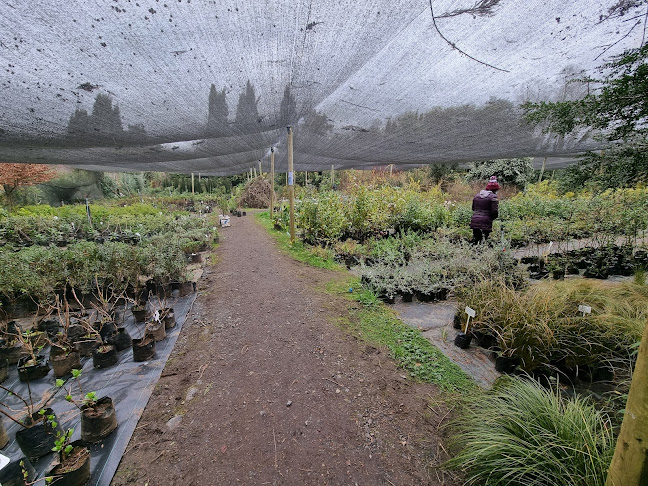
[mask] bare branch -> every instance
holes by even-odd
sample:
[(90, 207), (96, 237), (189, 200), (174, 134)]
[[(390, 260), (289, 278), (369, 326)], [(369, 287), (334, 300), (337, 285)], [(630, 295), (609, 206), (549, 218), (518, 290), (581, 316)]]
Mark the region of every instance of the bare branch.
[[(470, 59), (481, 64), (496, 70), (503, 72), (511, 72), (507, 70), (502, 69), (480, 60), (468, 54), (464, 51), (456, 46), (456, 44), (452, 42), (443, 35), (440, 30), (436, 22), (436, 18), (434, 13), (433, 8), (432, 0), (428, 0), (430, 1), (430, 7), (433, 25), (440, 37), (454, 49)], [(492, 2), (496, 1), (499, 2), (499, 0), (481, 0), (481, 2)]]
[(473, 5), (473, 6), (468, 8), (458, 9), (439, 15), (435, 18), (447, 18), (462, 15), (467, 13), (468, 14), (480, 16), (485, 16), (492, 15), (492, 11), (502, 0), (480, 0)]

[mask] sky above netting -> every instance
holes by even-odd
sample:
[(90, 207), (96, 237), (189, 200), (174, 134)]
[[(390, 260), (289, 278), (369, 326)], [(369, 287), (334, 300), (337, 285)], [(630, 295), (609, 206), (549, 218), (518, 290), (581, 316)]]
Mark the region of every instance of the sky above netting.
[(223, 175), (245, 172), (261, 161), (264, 172), (269, 170), (270, 147), (275, 147), (277, 171), (286, 171), (286, 125), (294, 128), (294, 170), (362, 168), (392, 164), (406, 166), (528, 156), (559, 157), (601, 147), (587, 131), (562, 139), (524, 123), (519, 106), (525, 101), (574, 99), (597, 86), (569, 81), (585, 75), (600, 75), (596, 68), (628, 48), (641, 47), (645, 36), (646, 5), (643, 0), (309, 0), (136, 0), (1, 0), (0, 11), (0, 162), (68, 164), (95, 170), (163, 171)]

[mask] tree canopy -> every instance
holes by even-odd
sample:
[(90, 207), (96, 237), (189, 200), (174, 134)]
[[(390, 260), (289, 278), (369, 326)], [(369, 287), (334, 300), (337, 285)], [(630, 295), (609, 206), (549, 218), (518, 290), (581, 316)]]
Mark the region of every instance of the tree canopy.
[(581, 127), (593, 128), (600, 131), (602, 140), (608, 143), (608, 150), (602, 154), (588, 153), (579, 164), (570, 170), (571, 184), (580, 185), (591, 180), (604, 187), (627, 186), (645, 179), (648, 174), (648, 157), (646, 153), (648, 146), (648, 65), (646, 61), (648, 54), (648, 44), (639, 48), (629, 50), (600, 67), (603, 79), (586, 78), (578, 81), (602, 85), (599, 89), (579, 100), (554, 102), (526, 103), (523, 106), (527, 120), (537, 124), (544, 124), (545, 131), (565, 135)]

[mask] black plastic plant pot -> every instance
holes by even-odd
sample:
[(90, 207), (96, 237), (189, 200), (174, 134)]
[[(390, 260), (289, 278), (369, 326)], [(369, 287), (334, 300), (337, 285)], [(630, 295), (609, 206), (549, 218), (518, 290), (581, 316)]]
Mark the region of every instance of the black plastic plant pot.
[(440, 288), (436, 291), (435, 297), (439, 300), (446, 300), (449, 292), (449, 289), (447, 288)]
[(59, 378), (65, 376), (70, 373), (72, 369), (81, 369), (80, 356), (79, 351), (72, 351), (66, 354), (50, 355), (50, 363), (53, 369), (55, 377)]
[(117, 330), (117, 327), (115, 323), (111, 321), (107, 321), (102, 323), (99, 332), (101, 338), (105, 343), (108, 339), (108, 338), (115, 334)]
[[(8, 378), (9, 374), (9, 361), (6, 359), (0, 359), (0, 383), (5, 381)], [(2, 484), (1, 481), (0, 484)]]
[(565, 274), (564, 270), (560, 269), (555, 269), (557, 270), (552, 270), (552, 278), (555, 280), (565, 279)]
[(132, 340), (133, 360), (136, 362), (144, 362), (154, 358), (156, 354), (155, 345), (155, 340), (152, 336), (148, 336), (148, 335), (141, 339), (136, 338)]
[(494, 347), (497, 343), (496, 337), (491, 334), (477, 331), (473, 331), (472, 333), (475, 338), (477, 345), (481, 347), (486, 349), (490, 349)]
[(118, 352), (130, 348), (132, 344), (132, 340), (127, 330), (123, 327), (119, 327), (116, 334), (115, 334), (108, 339), (108, 343), (114, 346)]
[(454, 316), (453, 321), (453, 328), (459, 330), (461, 329), (461, 315), (460, 313), (456, 313)]
[(54, 318), (46, 318), (41, 320), (38, 324), (37, 328), (39, 331), (43, 331), (47, 333), (50, 338), (54, 338), (59, 331), (60, 327), (60, 323), (58, 319)]
[(58, 486), (83, 486), (87, 484), (90, 479), (91, 472), (90, 463), (90, 450), (80, 441), (76, 441), (71, 444), (73, 448), (65, 462), (60, 462), (47, 472), (46, 476), (55, 478), (50, 484)]
[(86, 333), (86, 329), (80, 324), (71, 324), (68, 328), (67, 335), (69, 340), (74, 343), (81, 339), (84, 334)]
[(112, 366), (116, 364), (118, 360), (117, 349), (112, 345), (101, 345), (96, 348), (93, 352), (92, 356), (93, 362), (93, 367), (99, 369), (107, 368)]
[(385, 303), (388, 304), (394, 304), (395, 302), (395, 296), (390, 294), (381, 294), (377, 297)]
[(467, 334), (463, 332), (459, 332), (456, 336), (454, 342), (455, 346), (456, 346), (462, 349), (468, 349), (472, 340), (472, 334), (469, 333)]
[(49, 364), (44, 355), (37, 355), (34, 361), (31, 356), (24, 356), (19, 359), (17, 367), (20, 381), (26, 382), (27, 381), (31, 382), (46, 376), (50, 370)]
[(99, 340), (95, 337), (87, 336), (76, 342), (76, 348), (79, 353), (82, 357), (88, 357), (92, 356), (94, 351), (100, 344)]
[(0, 348), (0, 359), (6, 359), (9, 364), (16, 364), (19, 360), (25, 353), (25, 349), (23, 345), (20, 341), (16, 341), (12, 343), (1, 347)]
[(172, 291), (179, 291), (178, 296), (183, 297), (189, 295), (196, 290), (196, 286), (195, 282), (172, 282), (171, 285)]
[(495, 368), (497, 372), (504, 373), (511, 373), (515, 370), (519, 363), (519, 358), (516, 356), (497, 356), (495, 360)]
[(130, 309), (134, 317), (136, 322), (145, 322), (147, 318), (151, 316), (145, 306), (134, 306)]
[(32, 484), (35, 477), (36, 473), (31, 463), (27, 457), (21, 457), (12, 461), (0, 470), (0, 484), (3, 486), (23, 486), (26, 484)]
[(430, 302), (434, 299), (434, 295), (422, 292), (416, 292), (416, 297), (418, 301), (423, 302)]
[[(59, 424), (56, 428), (53, 428), (50, 421), (46, 417), (54, 415), (54, 421), (58, 422), (52, 409), (48, 408), (43, 416), (37, 412), (32, 414), (29, 423), (33, 424), (27, 428), (20, 428), (16, 433), (16, 441), (24, 454), (32, 461), (36, 460), (50, 453), (55, 444), (57, 432), (63, 432)], [(28, 423), (24, 419), (22, 423)]]
[(85, 442), (94, 443), (99, 442), (112, 433), (118, 425), (113, 401), (110, 397), (106, 396), (99, 399), (93, 407), (83, 406), (81, 410), (81, 440)]
[(150, 335), (157, 341), (161, 341), (166, 338), (166, 333), (165, 326), (164, 322), (160, 321), (151, 321), (146, 326), (146, 334)]
[(413, 301), (414, 294), (410, 292), (403, 292), (402, 295), (402, 301), (408, 303)]
[(165, 308), (161, 310), (164, 316), (163, 320), (165, 329), (168, 330), (174, 328), (176, 325), (174, 310), (173, 308)]

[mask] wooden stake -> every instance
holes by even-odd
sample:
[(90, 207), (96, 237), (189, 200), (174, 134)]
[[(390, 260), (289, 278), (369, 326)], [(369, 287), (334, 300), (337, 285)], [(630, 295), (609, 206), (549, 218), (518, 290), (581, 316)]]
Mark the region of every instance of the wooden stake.
[(542, 180), (542, 179), (545, 169), (547, 158), (546, 156), (543, 161), (543, 162), (539, 177), (538, 182), (539, 184)]
[(191, 176), (192, 193), (192, 195), (195, 194), (194, 185), (194, 174), (192, 171)]
[(258, 161), (259, 165), (259, 175), (262, 176), (262, 167), (261, 160)]
[(288, 148), (288, 182), (289, 194), (290, 216), (290, 238), (292, 244), (295, 240), (295, 221), (294, 208), (295, 204), (294, 197), (294, 179), (293, 156), (293, 131), (292, 126), (287, 126), (288, 136), (287, 142)]
[(334, 165), (332, 165), (331, 168), (331, 177), (330, 175), (331, 181), (331, 188), (333, 191), (334, 183), (334, 176), (335, 178), (334, 171)]
[(303, 185), (307, 186), (308, 184), (308, 173), (309, 172), (305, 171), (305, 184)]
[(275, 164), (274, 155), (274, 147), (271, 147), (271, 183), (270, 206), (270, 212), (271, 218), (273, 217), (274, 205), (274, 192), (275, 176), (275, 172), (274, 162)]

